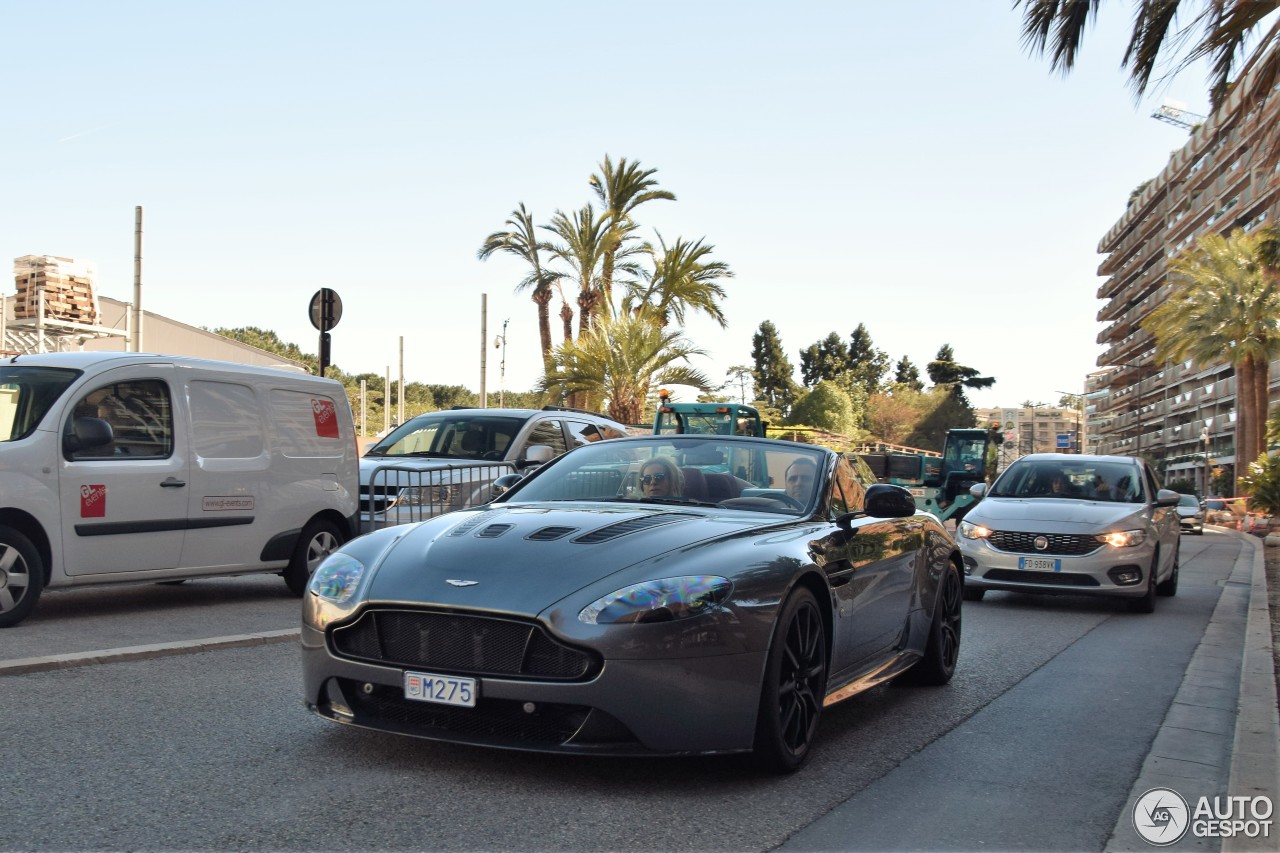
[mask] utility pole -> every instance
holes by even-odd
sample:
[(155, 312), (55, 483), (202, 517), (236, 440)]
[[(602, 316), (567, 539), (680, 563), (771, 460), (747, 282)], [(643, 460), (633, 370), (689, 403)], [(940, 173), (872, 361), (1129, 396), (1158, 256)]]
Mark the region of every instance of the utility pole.
[(495, 348), (501, 348), (500, 375), (500, 407), (505, 407), (505, 354), (507, 338), (506, 335), (509, 319), (504, 319), (501, 335), (497, 336), (495, 340)]

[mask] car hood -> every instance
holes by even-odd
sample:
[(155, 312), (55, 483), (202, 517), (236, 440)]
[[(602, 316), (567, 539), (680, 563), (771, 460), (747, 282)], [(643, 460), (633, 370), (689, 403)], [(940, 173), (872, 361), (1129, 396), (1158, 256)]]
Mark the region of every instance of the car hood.
[[(490, 506), (478, 511), (461, 511), (415, 526), (393, 540), (382, 555), (365, 597), (372, 600), (422, 602), (535, 616), (553, 604), (584, 587), (641, 562), (668, 554), (675, 563), (674, 552), (727, 536), (795, 521), (744, 513), (718, 513), (674, 507), (628, 507), (582, 503), (562, 506)], [(673, 573), (685, 569), (672, 565)]]
[(1096, 530), (1121, 529), (1126, 519), (1146, 519), (1146, 506), (1141, 504), (1117, 503), (1071, 499), (1039, 498), (1024, 499), (988, 497), (984, 499), (966, 515), (965, 520), (992, 528), (1024, 531), (1045, 529), (1046, 522), (1058, 525), (1062, 529)]

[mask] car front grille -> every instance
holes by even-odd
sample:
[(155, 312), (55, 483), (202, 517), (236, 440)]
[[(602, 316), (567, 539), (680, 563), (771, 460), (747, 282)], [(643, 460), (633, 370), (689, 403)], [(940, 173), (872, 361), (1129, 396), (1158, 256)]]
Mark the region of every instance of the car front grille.
[(407, 668), (467, 675), (508, 677), (554, 681), (579, 681), (594, 677), (600, 665), (595, 655), (563, 644), (549, 636), (539, 624), (529, 621), (461, 613), (397, 608), (377, 608), (365, 611), (356, 622), (332, 629), (328, 643), (336, 656)]
[[(1104, 546), (1093, 535), (1075, 534), (1049, 534), (1006, 531), (994, 531), (988, 540), (992, 547), (1000, 551), (1040, 555), (1079, 556), (1094, 552)], [(1035, 539), (1042, 536), (1049, 542), (1045, 549), (1037, 549), (1034, 544)]]
[(551, 747), (562, 745), (581, 728), (591, 709), (586, 706), (539, 702), (530, 711), (526, 702), (481, 697), (473, 708), (460, 708), (406, 699), (401, 690), (381, 685), (367, 685), (341, 677), (337, 682), (357, 724), (430, 737), (434, 735), (479, 743)]
[(1097, 579), (1089, 575), (1074, 573), (1063, 573), (998, 569), (993, 569), (987, 571), (981, 578), (985, 580), (1065, 586), (1097, 587), (1101, 584)]

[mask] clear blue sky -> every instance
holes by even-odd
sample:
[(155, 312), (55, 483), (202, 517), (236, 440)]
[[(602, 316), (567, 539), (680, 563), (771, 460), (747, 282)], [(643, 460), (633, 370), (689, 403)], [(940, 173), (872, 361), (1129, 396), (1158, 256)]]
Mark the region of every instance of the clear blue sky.
[[(1007, 0), (944, 0), (827, 2), (465, 3), (408, 2), (40, 3), (5, 0), (0, 11), (8, 46), (0, 55), (0, 82), (8, 96), (0, 120), (0, 259), (46, 253), (96, 262), (99, 294), (132, 300), (134, 206), (144, 206), (144, 308), (199, 327), (260, 325), (314, 353), (306, 302), (320, 286), (338, 290), (346, 310), (333, 336), (333, 362), (347, 372), (396, 373), (402, 335), (407, 380), (480, 387), (480, 295), (488, 293), (489, 391), (531, 388), (539, 372), (535, 306), (512, 288), (525, 272), (515, 259), (476, 260), (477, 247), (523, 201), (542, 223), (593, 198), (586, 180), (606, 154), (640, 160), (678, 200), (639, 208), (643, 236), (706, 238), (737, 275), (726, 283), (728, 330), (695, 319), (686, 332), (711, 355), (695, 364), (719, 381), (731, 365), (750, 364), (751, 337), (765, 318), (773, 321), (797, 370), (800, 350), (834, 331), (845, 337), (862, 322), (879, 348), (923, 366), (948, 342), (960, 361), (998, 379), (993, 389), (969, 395), (979, 407), (1057, 401), (1060, 391), (1078, 391), (1098, 357), (1097, 241), (1121, 215), (1131, 189), (1158, 173), (1187, 134), (1148, 116), (1167, 97), (1205, 114), (1203, 74), (1186, 73), (1136, 104), (1119, 68), (1132, 4), (1108, 3), (1072, 75), (1062, 78), (1020, 45), (1020, 18)], [(492, 341), (509, 318), (505, 379)]]

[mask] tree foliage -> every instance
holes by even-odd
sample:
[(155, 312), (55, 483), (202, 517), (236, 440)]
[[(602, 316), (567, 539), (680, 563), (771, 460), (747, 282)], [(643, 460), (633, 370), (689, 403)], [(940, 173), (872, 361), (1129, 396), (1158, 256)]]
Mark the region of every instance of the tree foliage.
[(857, 429), (857, 420), (852, 402), (846, 392), (835, 382), (825, 380), (819, 382), (810, 390), (799, 398), (792, 409), (787, 422), (794, 424), (802, 424), (845, 435), (853, 434)]
[(777, 329), (771, 321), (762, 321), (752, 340), (753, 375), (755, 383), (755, 396), (769, 407), (785, 414), (791, 408), (798, 394), (798, 389), (794, 379), (794, 368), (786, 355)]

